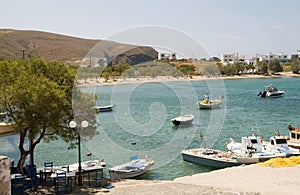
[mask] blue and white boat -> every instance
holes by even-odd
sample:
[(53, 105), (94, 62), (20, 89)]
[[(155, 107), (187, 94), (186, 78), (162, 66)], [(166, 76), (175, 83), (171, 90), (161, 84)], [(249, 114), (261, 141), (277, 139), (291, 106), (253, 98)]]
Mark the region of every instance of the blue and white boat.
[(94, 106), (92, 107), (97, 113), (102, 112), (107, 112), (112, 111), (115, 106), (115, 104), (110, 104), (112, 105), (102, 106)]

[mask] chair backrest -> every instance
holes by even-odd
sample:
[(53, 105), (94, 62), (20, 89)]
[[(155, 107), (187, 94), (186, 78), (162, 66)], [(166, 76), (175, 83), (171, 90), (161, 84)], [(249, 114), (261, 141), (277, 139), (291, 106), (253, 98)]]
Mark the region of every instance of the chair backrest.
[(31, 178), (36, 177), (36, 173), (37, 175), (36, 170), (36, 165), (29, 165), (28, 174), (27, 172), (27, 177), (33, 177)]
[(57, 171), (56, 174), (56, 180), (57, 182), (66, 181), (66, 172), (62, 171)]
[(52, 170), (53, 168), (53, 162), (44, 162), (44, 170)]
[(18, 185), (22, 184), (23, 186), (24, 184), (25, 179), (23, 175), (21, 175), (17, 174), (16, 176), (15, 174), (14, 182), (15, 186)]

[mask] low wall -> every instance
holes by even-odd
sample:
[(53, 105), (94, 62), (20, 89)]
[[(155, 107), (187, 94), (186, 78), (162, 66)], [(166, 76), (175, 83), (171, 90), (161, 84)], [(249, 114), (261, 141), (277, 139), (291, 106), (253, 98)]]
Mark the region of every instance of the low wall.
[(11, 179), (10, 175), (11, 159), (5, 156), (0, 156), (0, 194), (3, 195), (10, 195), (11, 193)]

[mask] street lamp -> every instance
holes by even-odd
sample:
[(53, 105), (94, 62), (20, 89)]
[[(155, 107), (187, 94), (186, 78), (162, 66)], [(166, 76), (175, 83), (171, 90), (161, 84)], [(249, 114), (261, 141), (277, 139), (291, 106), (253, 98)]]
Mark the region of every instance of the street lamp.
[[(79, 162), (78, 169), (79, 173), (78, 178), (78, 185), (81, 186), (83, 185), (82, 182), (81, 162), (81, 142), (80, 144), (81, 139), (79, 131), (77, 131), (78, 137), (78, 164)], [(75, 129), (77, 127), (77, 123), (74, 121), (70, 121), (69, 126), (71, 127), (69, 128)], [(88, 127), (88, 122), (84, 120), (84, 121), (81, 122), (81, 128), (85, 128)]]

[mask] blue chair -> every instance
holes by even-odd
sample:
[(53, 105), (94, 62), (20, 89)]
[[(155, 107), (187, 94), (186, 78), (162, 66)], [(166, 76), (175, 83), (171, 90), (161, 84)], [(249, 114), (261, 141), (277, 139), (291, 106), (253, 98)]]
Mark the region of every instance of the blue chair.
[(66, 172), (59, 172), (59, 170), (56, 174), (56, 178), (55, 187), (56, 194), (59, 194), (60, 191), (64, 191), (64, 193), (67, 193), (68, 191), (67, 185), (67, 181)]
[(27, 170), (26, 173), (25, 183), (26, 187), (30, 188), (30, 190), (35, 190), (36, 192), (37, 186), (37, 178), (36, 165), (29, 165)]
[(45, 182), (42, 183), (47, 183), (48, 178), (50, 181), (50, 177), (53, 172), (54, 172), (53, 167), (53, 162), (44, 162), (43, 178), (41, 179)]
[(14, 195), (18, 193), (16, 192), (20, 192), (23, 195), (24, 195), (24, 189), (25, 183), (24, 176), (22, 175), (16, 175), (14, 179), (13, 180), (11, 188), (12, 186), (12, 194), (14, 194)]

